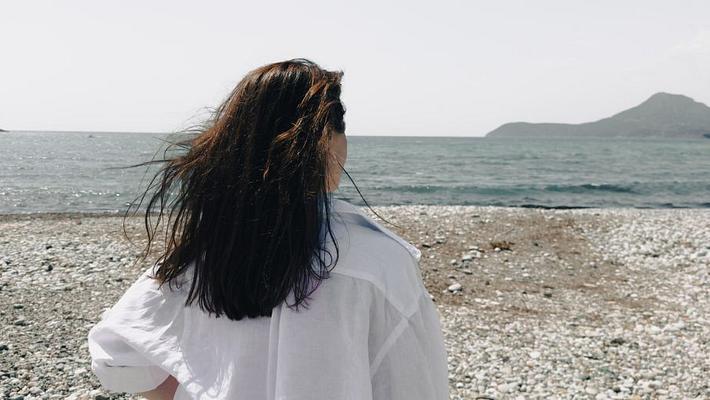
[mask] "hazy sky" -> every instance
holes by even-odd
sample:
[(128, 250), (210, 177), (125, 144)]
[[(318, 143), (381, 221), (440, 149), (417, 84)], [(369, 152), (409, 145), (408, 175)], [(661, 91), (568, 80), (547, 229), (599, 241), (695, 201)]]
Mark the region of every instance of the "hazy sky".
[(217, 105), (246, 72), (263, 64), (303, 56), (328, 69), (344, 70), (343, 97), (347, 110), (346, 121), (349, 135), (480, 136), (508, 121), (583, 122), (601, 118), (638, 104), (657, 91), (684, 94), (710, 105), (710, 1), (567, 1), (348, 1), (230, 2), (222, 1), (8, 1), (0, 3), (0, 128), (19, 130), (94, 130), (154, 132), (180, 129), (204, 115), (204, 107)]

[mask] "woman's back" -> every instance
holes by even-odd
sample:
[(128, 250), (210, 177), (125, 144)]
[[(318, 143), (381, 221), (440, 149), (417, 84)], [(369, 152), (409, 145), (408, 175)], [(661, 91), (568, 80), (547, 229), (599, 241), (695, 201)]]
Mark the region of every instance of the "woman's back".
[[(437, 310), (423, 284), (418, 266), (419, 250), (374, 221), (354, 206), (342, 200), (332, 199), (333, 234), (340, 248), (340, 258), (327, 279), (322, 280), (307, 302), (307, 307), (296, 311), (282, 304), (274, 308), (271, 316), (236, 321), (207, 314), (195, 305), (185, 307), (186, 284), (179, 288), (159, 287), (148, 269), (89, 333), (89, 347), (92, 357), (92, 369), (108, 390), (137, 393), (152, 390), (172, 374), (180, 383), (174, 399), (266, 399), (270, 400), (367, 399), (448, 399), (448, 375), (446, 354)], [(192, 270), (188, 268), (183, 279), (189, 283)]]
[(340, 97), (342, 72), (324, 70), (310, 60), (296, 59), (266, 65), (248, 72), (197, 135), (174, 144), (178, 149), (151, 181), (145, 213), (148, 241), (142, 257), (147, 258), (160, 224), (165, 216), (165, 247), (155, 262), (88, 333), (92, 367), (106, 389), (144, 394), (152, 399), (174, 396), (179, 399), (319, 400), (348, 399), (447, 399), (448, 393), (446, 357), (438, 314), (422, 282), (418, 267), (419, 251), (345, 201), (333, 199), (348, 155), (343, 106)]

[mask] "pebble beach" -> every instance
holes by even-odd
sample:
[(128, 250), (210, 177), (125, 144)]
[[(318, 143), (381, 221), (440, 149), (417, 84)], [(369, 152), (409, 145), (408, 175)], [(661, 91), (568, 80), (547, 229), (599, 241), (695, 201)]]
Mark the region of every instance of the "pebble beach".
[[(585, 209), (563, 210), (496, 207), (416, 205), (373, 207), (376, 212), (395, 226), (379, 220), (368, 207), (362, 210), (422, 250), (421, 275), (441, 314), (448, 354), (451, 399), (710, 399), (710, 209)], [(86, 336), (105, 309), (111, 306), (147, 266), (133, 263), (146, 240), (141, 216), (127, 218), (124, 237), (123, 217), (111, 214), (56, 214), (0, 215), (0, 399), (80, 399), (137, 398), (105, 392), (91, 372)]]

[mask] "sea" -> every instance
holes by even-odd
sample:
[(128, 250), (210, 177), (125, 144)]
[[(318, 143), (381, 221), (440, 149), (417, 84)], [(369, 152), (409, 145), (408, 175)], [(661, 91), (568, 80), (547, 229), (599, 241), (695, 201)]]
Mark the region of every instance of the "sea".
[[(335, 196), (357, 205), (465, 205), (546, 208), (710, 208), (710, 139), (620, 139), (614, 138), (536, 139), (430, 136), (422, 137), (370, 136), (348, 135), (348, 159)], [(161, 133), (44, 132), (0, 132), (0, 213), (90, 212), (95, 213), (123, 213), (132, 205), (132, 210), (138, 210), (138, 198), (158, 170), (157, 166), (129, 167), (162, 156), (167, 142), (175, 139), (175, 135)]]

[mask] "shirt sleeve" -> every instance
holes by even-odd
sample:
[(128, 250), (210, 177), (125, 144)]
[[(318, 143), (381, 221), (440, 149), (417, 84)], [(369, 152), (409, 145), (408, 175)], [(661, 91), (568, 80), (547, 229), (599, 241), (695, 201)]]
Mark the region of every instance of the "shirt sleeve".
[(440, 320), (440, 314), (426, 291), (419, 297), (418, 307), (409, 315), (391, 311), (398, 316), (388, 334), (384, 336), (379, 352), (374, 356), (371, 374), (373, 400), (449, 400), (448, 369), (447, 355)]
[(89, 337), (89, 347), (92, 358), (91, 368), (104, 388), (109, 391), (116, 392), (136, 393), (148, 391), (156, 388), (170, 376), (168, 372), (150, 362), (137, 351), (129, 345), (104, 324), (99, 323), (90, 330)]
[(179, 303), (159, 290), (155, 281), (149, 278), (150, 268), (144, 272), (113, 306), (102, 314), (99, 322), (91, 328), (88, 334), (88, 346), (91, 357), (91, 369), (105, 389), (112, 392), (135, 393), (149, 391), (156, 388), (170, 376), (177, 364), (174, 360), (179, 354), (175, 339), (182, 328), (182, 308)]

